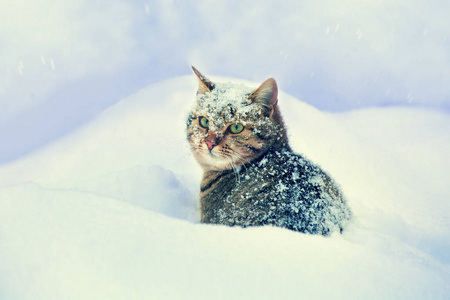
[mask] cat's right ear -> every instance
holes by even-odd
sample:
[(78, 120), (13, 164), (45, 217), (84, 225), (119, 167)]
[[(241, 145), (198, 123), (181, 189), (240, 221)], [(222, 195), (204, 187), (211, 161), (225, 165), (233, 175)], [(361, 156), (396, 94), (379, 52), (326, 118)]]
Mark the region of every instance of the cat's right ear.
[(271, 117), (277, 104), (278, 100), (278, 88), (276, 82), (273, 78), (270, 78), (265, 81), (254, 91), (248, 96), (248, 99), (251, 99), (254, 103), (258, 103), (267, 109), (269, 116)]
[(213, 83), (207, 78), (200, 73), (195, 67), (191, 66), (191, 67), (193, 71), (197, 77), (199, 81), (198, 94), (204, 94), (210, 92), (214, 89), (215, 85), (214, 83)]

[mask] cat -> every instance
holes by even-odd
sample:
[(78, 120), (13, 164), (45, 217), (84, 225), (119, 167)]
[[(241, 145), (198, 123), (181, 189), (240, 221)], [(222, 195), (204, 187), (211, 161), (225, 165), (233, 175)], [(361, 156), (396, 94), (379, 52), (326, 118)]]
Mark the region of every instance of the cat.
[(199, 83), (195, 106), (188, 116), (186, 133), (189, 144), (195, 158), (203, 169), (203, 177), (200, 190), (200, 217), (202, 223), (245, 227), (269, 225), (281, 227), (304, 233), (328, 235), (336, 231), (343, 232), (344, 226), (351, 217), (351, 212), (338, 186), (319, 166), (314, 164), (301, 155), (294, 153), (289, 145), (286, 128), (278, 106), (278, 90), (276, 81), (272, 78), (265, 80), (255, 91), (243, 85), (228, 83), (214, 83), (200, 73), (196, 68), (192, 67)]

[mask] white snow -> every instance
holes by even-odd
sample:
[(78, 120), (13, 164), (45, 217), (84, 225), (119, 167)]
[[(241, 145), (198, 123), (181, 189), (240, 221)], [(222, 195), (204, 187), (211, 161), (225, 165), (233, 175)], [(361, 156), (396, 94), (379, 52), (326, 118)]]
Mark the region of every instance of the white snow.
[(77, 131), (28, 156), (0, 168), (0, 299), (315, 299), (450, 299), (450, 221), (448, 217), (450, 193), (450, 159), (450, 117), (446, 113), (420, 108), (375, 108), (342, 113), (323, 113), (284, 93), (280, 93), (279, 101), (288, 129), (292, 147), (323, 167), (341, 186), (355, 217), (343, 235), (335, 234), (328, 238), (302, 234), (278, 228), (267, 227), (243, 229), (198, 224), (197, 201), (201, 171), (190, 154), (184, 136), (184, 125), (188, 110), (195, 98), (197, 80), (193, 75), (168, 80), (148, 87), (114, 105)]

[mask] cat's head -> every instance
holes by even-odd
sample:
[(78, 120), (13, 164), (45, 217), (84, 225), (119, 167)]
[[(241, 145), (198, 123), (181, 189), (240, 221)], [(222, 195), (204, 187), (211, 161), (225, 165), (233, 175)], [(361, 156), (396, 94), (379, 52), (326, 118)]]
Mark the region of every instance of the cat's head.
[(213, 83), (192, 66), (199, 81), (199, 87), (197, 92), (196, 103), (187, 120), (187, 138), (196, 159), (205, 170), (222, 170), (235, 168), (257, 158), (275, 145), (287, 146), (287, 138), (286, 133), (277, 104), (278, 89), (274, 79), (269, 79), (265, 81), (255, 90), (239, 84), (223, 83)]

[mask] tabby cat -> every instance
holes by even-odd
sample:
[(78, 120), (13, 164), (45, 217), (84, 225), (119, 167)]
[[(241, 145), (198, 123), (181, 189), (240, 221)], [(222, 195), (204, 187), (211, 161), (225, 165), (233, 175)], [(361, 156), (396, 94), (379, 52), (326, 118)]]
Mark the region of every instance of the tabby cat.
[(204, 170), (200, 193), (201, 223), (221, 224), (240, 227), (271, 225), (306, 233), (327, 235), (334, 231), (341, 231), (352, 214), (341, 192), (332, 179), (319, 167), (300, 155), (293, 153), (289, 145), (285, 126), (277, 102), (278, 91), (275, 79), (269, 79), (264, 82), (254, 91), (243, 85), (227, 83), (213, 83), (192, 66), (192, 68), (199, 80), (196, 103), (187, 120), (187, 138), (194, 156)]

